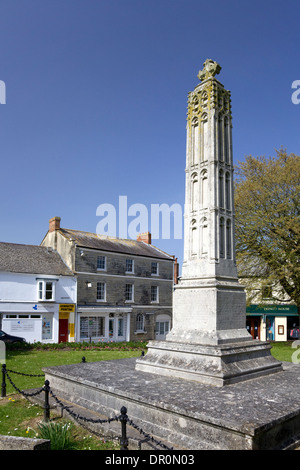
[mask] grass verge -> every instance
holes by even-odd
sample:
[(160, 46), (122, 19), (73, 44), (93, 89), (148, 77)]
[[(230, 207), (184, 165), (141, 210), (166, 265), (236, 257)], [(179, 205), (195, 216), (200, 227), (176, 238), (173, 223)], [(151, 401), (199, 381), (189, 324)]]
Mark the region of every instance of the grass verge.
[[(118, 441), (111, 441), (104, 437), (96, 436), (82, 427), (78, 426), (64, 418), (55, 419), (50, 426), (43, 426), (43, 409), (37, 405), (33, 405), (15, 390), (8, 380), (6, 380), (6, 398), (0, 398), (0, 434), (13, 436), (46, 438), (47, 433), (52, 436), (51, 441), (56, 450), (116, 450), (120, 447)], [(43, 367), (80, 363), (84, 355), (86, 362), (91, 362), (120, 359), (130, 357), (138, 357), (145, 348), (145, 343), (120, 345), (111, 343), (106, 346), (102, 344), (100, 348), (89, 345), (71, 348), (68, 344), (58, 348), (52, 345), (48, 348), (36, 346), (32, 347), (7, 347), (6, 354), (6, 369), (27, 374), (42, 374)], [(9, 372), (10, 377), (20, 391), (35, 388), (41, 388), (44, 384), (44, 378), (25, 376)], [(51, 409), (51, 418), (54, 413)]]

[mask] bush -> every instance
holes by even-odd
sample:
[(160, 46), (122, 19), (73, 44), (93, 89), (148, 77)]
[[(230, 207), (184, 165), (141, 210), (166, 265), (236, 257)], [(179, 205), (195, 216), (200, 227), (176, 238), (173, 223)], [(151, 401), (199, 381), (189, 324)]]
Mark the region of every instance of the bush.
[(135, 341), (125, 342), (104, 342), (100, 341), (96, 343), (94, 342), (73, 342), (51, 343), (43, 343), (39, 342), (33, 343), (25, 343), (7, 344), (7, 349), (18, 350), (58, 350), (62, 349), (83, 350), (90, 350), (94, 349), (99, 350), (105, 349), (110, 350), (123, 350), (128, 351), (132, 350), (145, 349), (147, 346), (147, 342), (140, 341), (140, 342)]
[(72, 425), (69, 422), (64, 424), (60, 423), (50, 422), (43, 422), (38, 425), (38, 434), (40, 438), (50, 440), (51, 442), (51, 450), (70, 450), (73, 446), (73, 442), (71, 434)]

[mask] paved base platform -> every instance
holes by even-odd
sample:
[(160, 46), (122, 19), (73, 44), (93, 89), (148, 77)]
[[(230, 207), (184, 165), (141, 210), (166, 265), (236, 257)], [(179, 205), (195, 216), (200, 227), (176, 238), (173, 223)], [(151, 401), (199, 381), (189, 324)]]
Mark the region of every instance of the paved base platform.
[(274, 374), (222, 387), (201, 384), (197, 382), (152, 374), (135, 370), (136, 358), (44, 368), (46, 379), (50, 380), (50, 387), (56, 393), (74, 403), (108, 417), (119, 415), (121, 406), (126, 406), (128, 417), (141, 428), (155, 437), (170, 443), (177, 449), (202, 450), (264, 450), (293, 448), (299, 445), (300, 433), (300, 365), (283, 363), (284, 370)]

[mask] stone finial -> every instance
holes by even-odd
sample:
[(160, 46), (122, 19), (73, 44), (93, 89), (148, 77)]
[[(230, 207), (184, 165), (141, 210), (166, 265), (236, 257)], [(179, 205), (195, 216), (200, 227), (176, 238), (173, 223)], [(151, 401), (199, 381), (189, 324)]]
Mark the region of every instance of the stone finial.
[(204, 66), (203, 70), (200, 70), (197, 76), (198, 77), (200, 81), (213, 77), (217, 74), (219, 74), (221, 70), (221, 66), (216, 62), (210, 59), (208, 59), (204, 62), (203, 66)]

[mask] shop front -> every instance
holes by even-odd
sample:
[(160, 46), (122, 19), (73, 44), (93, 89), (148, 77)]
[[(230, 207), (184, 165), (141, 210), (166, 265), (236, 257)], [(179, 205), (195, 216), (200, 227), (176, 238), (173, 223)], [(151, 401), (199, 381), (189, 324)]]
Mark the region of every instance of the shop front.
[(92, 307), (79, 306), (78, 310), (76, 330), (76, 335), (77, 341), (94, 342), (107, 342), (111, 341), (115, 342), (128, 341), (130, 340), (130, 314), (132, 310), (131, 308), (113, 307)]
[(292, 333), (294, 326), (299, 327), (299, 317), (296, 305), (278, 304), (272, 304), (268, 305), (252, 305), (246, 308), (246, 327), (248, 331), (254, 339), (259, 339), (263, 341), (284, 341), (293, 340)]

